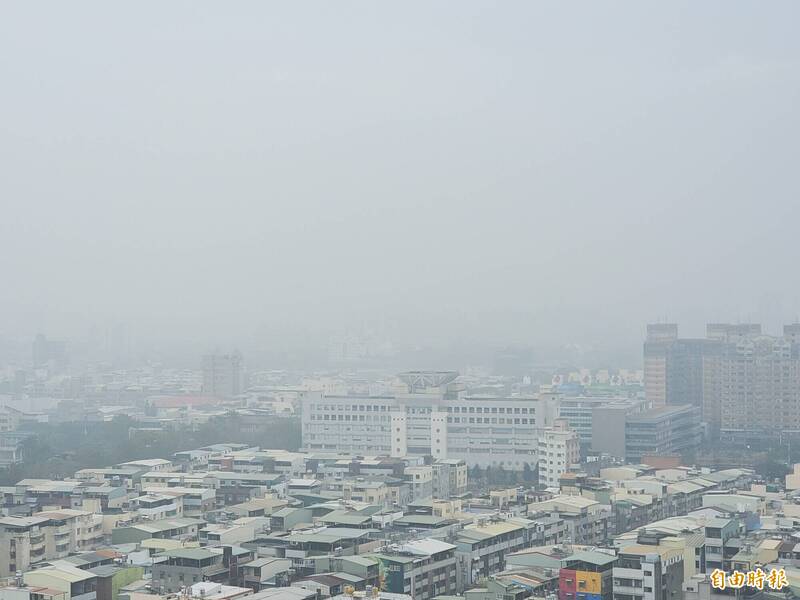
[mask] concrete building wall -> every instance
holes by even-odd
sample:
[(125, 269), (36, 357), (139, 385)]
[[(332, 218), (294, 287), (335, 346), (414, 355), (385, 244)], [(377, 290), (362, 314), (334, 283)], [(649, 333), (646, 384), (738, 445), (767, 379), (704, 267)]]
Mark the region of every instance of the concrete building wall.
[(625, 458), (625, 426), (628, 413), (627, 408), (610, 405), (593, 407), (592, 414), (592, 450), (605, 453), (620, 458)]
[(391, 415), (391, 456), (396, 457), (402, 457), (408, 455), (407, 430), (407, 418), (405, 412), (393, 411)]
[(558, 395), (542, 394), (537, 397), (465, 397), (455, 398), (434, 394), (407, 394), (390, 397), (325, 396), (321, 394), (307, 394), (304, 400), (302, 421), (303, 445), (305, 450), (399, 455), (432, 455), (436, 458), (464, 459), (469, 466), (502, 466), (507, 469), (522, 470), (525, 464), (536, 465), (539, 435), (543, 429), (552, 425), (557, 415)]

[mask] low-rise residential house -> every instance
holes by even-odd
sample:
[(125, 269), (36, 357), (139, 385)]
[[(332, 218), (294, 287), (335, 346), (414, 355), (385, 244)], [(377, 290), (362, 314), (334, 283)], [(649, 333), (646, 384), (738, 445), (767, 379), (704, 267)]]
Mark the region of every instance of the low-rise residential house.
[(180, 473), (165, 471), (149, 471), (141, 475), (140, 480), (142, 489), (149, 489), (157, 487), (189, 487), (193, 488), (202, 487), (206, 487), (214, 489), (219, 486), (218, 480), (205, 472)]
[(605, 542), (609, 535), (612, 516), (611, 507), (581, 496), (561, 496), (528, 505), (528, 514), (533, 518), (546, 514), (563, 519), (567, 527), (567, 536), (573, 544), (599, 544)]
[(615, 555), (603, 552), (588, 550), (583, 550), (564, 558), (559, 573), (559, 600), (613, 600), (617, 600), (613, 590), (613, 570), (617, 559)]
[(185, 548), (200, 548), (200, 541), (193, 541), (179, 540), (167, 538), (166, 539), (158, 538), (149, 538), (141, 541), (138, 545), (141, 550), (146, 552), (151, 556), (170, 550)]
[(309, 559), (318, 556), (343, 556), (360, 554), (375, 548), (380, 543), (370, 537), (376, 532), (372, 530), (337, 527), (323, 527), (289, 533), (283, 539), (286, 545), (283, 556), (292, 559), (293, 567), (298, 574), (312, 574), (314, 570), (314, 561)]
[(495, 600), (498, 598), (505, 600), (524, 600), (532, 595), (532, 590), (528, 587), (511, 580), (492, 577), (485, 581), (482, 587), (476, 587), (465, 590), (463, 596), (464, 600)]
[(160, 458), (153, 459), (144, 459), (129, 461), (115, 465), (114, 468), (131, 468), (142, 469), (148, 471), (174, 471), (176, 468), (172, 461)]
[(58, 511), (41, 512), (29, 517), (20, 517), (16, 516), (0, 518), (0, 577), (12, 576), (18, 571), (26, 571), (32, 564), (68, 556), (72, 553), (95, 549), (103, 542), (102, 515), (69, 509), (62, 509)]
[[(708, 570), (706, 559), (706, 533), (705, 526), (708, 521), (717, 517), (701, 514), (692, 514), (687, 516), (667, 518), (619, 535), (615, 537), (614, 542), (615, 547), (622, 549), (630, 545), (654, 545), (680, 549), (683, 554), (684, 579), (689, 579), (697, 573), (703, 573)], [(712, 556), (721, 555), (721, 551), (712, 552)]]
[(414, 502), (430, 498), (433, 496), (433, 468), (430, 466), (411, 466), (404, 469), (404, 478), (409, 484), (411, 488), (411, 497)]
[(68, 509), (36, 513), (36, 516), (47, 518), (54, 529), (54, 540), (56, 553), (64, 552), (68, 553), (92, 550), (101, 545), (105, 539), (102, 529), (103, 519), (101, 515), (85, 511)]
[(152, 580), (154, 588), (162, 593), (173, 593), (196, 583), (206, 581), (236, 585), (240, 580), (238, 565), (251, 562), (253, 558), (252, 551), (239, 547), (225, 546), (223, 547), (189, 548), (181, 548), (168, 551), (155, 555), (152, 570)]
[(286, 484), (286, 491), (287, 495), (291, 496), (297, 493), (314, 494), (318, 494), (322, 489), (322, 482), (316, 479), (290, 479)]
[(315, 559), (315, 573), (338, 572), (347, 573), (358, 577), (364, 582), (365, 586), (370, 585), (376, 587), (380, 587), (380, 563), (376, 558), (366, 555), (351, 555), (349, 556), (323, 556)]
[(115, 487), (107, 484), (100, 485), (86, 485), (74, 491), (82, 495), (82, 499), (80, 508), (90, 512), (102, 513), (122, 509), (128, 501), (129, 495), (127, 491), (124, 487), (120, 486)]
[(217, 506), (227, 506), (233, 504), (239, 504), (257, 498), (263, 497), (269, 493), (272, 488), (282, 480), (283, 475), (272, 473), (243, 473), (212, 471), (207, 474), (220, 481), (217, 490)]
[(270, 496), (263, 498), (255, 498), (249, 501), (239, 504), (229, 505), (224, 510), (240, 517), (268, 517), (278, 510), (288, 506), (288, 501)]
[(505, 520), (495, 519), (490, 521), (482, 519), (477, 523), (465, 527), (456, 533), (454, 540), (461, 577), (460, 586), (470, 586), (487, 577), (504, 570), (506, 555), (529, 546), (531, 541), (526, 527), (528, 523), (533, 526), (533, 522), (527, 522), (523, 519)]
[(85, 570), (101, 566), (105, 566), (114, 565), (115, 559), (113, 553), (87, 552), (77, 554), (73, 554), (61, 559), (50, 561), (49, 564), (53, 566), (57, 566), (61, 564), (65, 564)]
[[(250, 596), (248, 596), (248, 600), (316, 600), (317, 596), (315, 591), (295, 586), (288, 586), (290, 587), (272, 588), (265, 589)], [(386, 600), (392, 600), (387, 598)]]
[[(30, 517), (13, 516), (0, 519), (0, 577), (13, 577), (17, 571), (28, 571), (30, 564), (57, 557), (54, 537), (55, 531), (48, 518), (36, 516)], [(64, 555), (68, 553), (65, 548)]]
[(697, 574), (692, 577), (684, 580), (682, 588), (682, 600), (728, 600), (731, 596), (725, 592), (714, 589), (711, 581), (708, 575), (704, 574)]
[(184, 516), (183, 498), (182, 495), (168, 495), (150, 492), (132, 499), (130, 508), (138, 513), (142, 518), (150, 520), (160, 520), (172, 518), (179, 518)]
[(112, 544), (137, 543), (149, 538), (188, 540), (197, 540), (200, 528), (206, 525), (205, 520), (184, 517), (179, 519), (170, 519), (158, 521), (135, 523), (115, 528), (112, 532)]
[(295, 586), (313, 590), (317, 593), (319, 598), (328, 598), (342, 594), (348, 588), (355, 590), (363, 590), (365, 586), (364, 582), (359, 577), (344, 573), (321, 573), (319, 574), (309, 575), (302, 579), (294, 583)]
[(706, 572), (705, 543), (705, 538), (702, 532), (686, 529), (675, 535), (671, 535), (650, 529), (641, 528), (636, 543), (640, 545), (646, 545), (659, 546), (678, 550), (682, 554), (683, 574), (683, 579), (688, 580), (696, 574)]
[(21, 497), (35, 511), (58, 508), (67, 509), (80, 509), (82, 502), (82, 489), (88, 484), (78, 481), (47, 480), (37, 479), (25, 479), (16, 484), (17, 495)]
[(302, 476), (307, 472), (306, 465), (307, 455), (301, 453), (288, 451), (281, 449), (263, 449), (257, 453), (262, 462), (264, 472), (277, 473), (281, 475), (286, 479)]
[(393, 520), (392, 526), (399, 530), (413, 530), (425, 532), (429, 534), (433, 534), (438, 531), (448, 531), (456, 529), (460, 526), (456, 519), (428, 514), (407, 514), (400, 518)]
[(97, 600), (96, 590), (97, 580), (95, 575), (89, 571), (66, 565), (61, 565), (57, 567), (47, 567), (25, 572), (22, 579), (26, 585), (32, 587), (39, 587), (56, 590), (62, 593), (61, 600)]
[(439, 459), (432, 464), (433, 474), (433, 487), (432, 494), (434, 498), (446, 500), (452, 497), (464, 494), (468, 488), (468, 468), (465, 459)]
[(75, 473), (75, 477), (78, 481), (102, 483), (107, 483), (113, 486), (124, 486), (130, 491), (138, 489), (142, 475), (148, 472), (148, 468), (138, 467), (122, 467), (118, 468), (87, 468), (79, 470)]
[(176, 499), (176, 503), (180, 503), (182, 510), (182, 516), (187, 517), (202, 518), (208, 512), (214, 509), (216, 505), (216, 491), (210, 488), (200, 487), (196, 488), (190, 487), (172, 486), (168, 487), (146, 486), (143, 483), (142, 491), (148, 494), (155, 494), (164, 497), (171, 497)]
[(66, 593), (58, 590), (41, 586), (29, 586), (24, 584), (20, 586), (15, 586), (9, 585), (0, 587), (0, 600), (64, 600)]
[(271, 527), (273, 531), (289, 531), (302, 524), (311, 525), (313, 521), (313, 512), (308, 508), (300, 508), (286, 507), (272, 513), (270, 516)]
[(784, 565), (800, 566), (800, 543), (793, 539), (782, 541), (778, 549), (778, 557), (777, 562)]
[(216, 523), (214, 524), (208, 524), (201, 528), (198, 533), (198, 539), (202, 545), (240, 544), (244, 542), (254, 541), (256, 528), (252, 523)]
[(745, 492), (737, 492), (733, 493), (722, 491), (713, 491), (705, 493), (702, 497), (702, 507), (715, 507), (730, 513), (751, 513), (759, 515), (763, 515), (767, 514), (765, 499), (758, 495)]
[(680, 550), (661, 546), (639, 545), (630, 545), (620, 551), (613, 569), (613, 588), (614, 600), (670, 600), (681, 597), (683, 586), (683, 556)]
[(343, 501), (364, 502), (370, 504), (383, 505), (387, 504), (389, 497), (389, 488), (384, 481), (374, 481), (360, 478), (353, 480), (345, 480), (330, 488), (341, 490)]
[(242, 565), (242, 571), (243, 585), (250, 587), (255, 591), (259, 591), (266, 588), (285, 586), (289, 584), (291, 577), (290, 572), (293, 562), (289, 559), (273, 557), (265, 557), (263, 558), (258, 558)]
[(204, 581), (196, 583), (186, 588), (185, 594), (189, 599), (196, 600), (236, 600), (240, 598), (252, 596), (253, 591), (251, 588), (224, 584), (215, 582)]
[(669, 507), (668, 514), (672, 516), (680, 516), (702, 507), (703, 496), (707, 488), (702, 484), (696, 481), (686, 480), (668, 483), (667, 487)]
[(324, 525), (334, 527), (344, 527), (360, 529), (373, 529), (373, 524), (372, 513), (366, 513), (357, 511), (335, 510), (319, 517), (315, 517), (315, 521)]
[(665, 517), (661, 498), (645, 493), (634, 493), (630, 490), (616, 491), (612, 496), (611, 504), (612, 514), (612, 530), (613, 534), (623, 533), (661, 519)]
[(416, 600), (429, 600), (437, 596), (454, 594), (457, 590), (456, 546), (440, 540), (428, 538), (384, 548), (381, 552), (373, 555), (383, 566), (385, 589), (391, 593), (408, 594)]
[(705, 522), (705, 545), (706, 569), (710, 572), (717, 568), (726, 571), (731, 570), (731, 560), (739, 551), (741, 545), (739, 539), (740, 529), (737, 519), (715, 517)]
[[(748, 540), (744, 541), (741, 548), (730, 560), (730, 570), (738, 570), (744, 573), (754, 570), (758, 566), (762, 566), (775, 562), (779, 562), (781, 545), (785, 543), (779, 539), (763, 539), (757, 543), (753, 543)], [(786, 543), (785, 548), (792, 547), (796, 544), (793, 541)]]
[(178, 467), (190, 472), (207, 468), (209, 461), (215, 454), (212, 450), (198, 449), (196, 450), (180, 451), (173, 455), (175, 462)]
[(95, 576), (95, 582), (96, 600), (118, 600), (120, 588), (133, 582), (142, 579), (144, 575), (144, 569), (141, 567), (126, 565), (127, 566), (105, 564), (85, 569)]

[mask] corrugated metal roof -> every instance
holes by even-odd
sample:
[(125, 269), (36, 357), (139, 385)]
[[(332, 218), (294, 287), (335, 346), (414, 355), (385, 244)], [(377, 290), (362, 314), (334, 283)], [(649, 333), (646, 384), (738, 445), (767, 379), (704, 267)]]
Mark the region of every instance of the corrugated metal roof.
[(430, 555), (454, 549), (457, 547), (452, 544), (431, 538), (425, 538), (420, 540), (414, 540), (406, 543), (401, 546), (401, 551), (407, 552), (411, 554), (422, 555)]

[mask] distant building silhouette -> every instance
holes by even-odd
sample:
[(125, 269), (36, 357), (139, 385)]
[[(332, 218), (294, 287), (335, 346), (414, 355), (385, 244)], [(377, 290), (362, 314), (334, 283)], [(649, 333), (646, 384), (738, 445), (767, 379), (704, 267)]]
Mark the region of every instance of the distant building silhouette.
[(227, 399), (237, 396), (242, 392), (242, 355), (237, 351), (227, 354), (214, 354), (203, 356), (202, 362), (203, 388), (204, 394)]
[(49, 366), (63, 367), (68, 363), (67, 347), (66, 342), (50, 340), (43, 334), (38, 334), (35, 338), (32, 345), (32, 359), (34, 368), (41, 368)]

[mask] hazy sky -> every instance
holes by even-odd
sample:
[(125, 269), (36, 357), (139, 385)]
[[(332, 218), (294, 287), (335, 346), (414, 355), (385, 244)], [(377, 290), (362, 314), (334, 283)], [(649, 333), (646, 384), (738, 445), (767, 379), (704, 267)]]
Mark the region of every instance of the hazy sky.
[(760, 319), (771, 327), (800, 313), (798, 254), (800, 102), (800, 5), (796, 2), (307, 2), (5, 2), (0, 7), (0, 333), (80, 335), (93, 323), (126, 323), (141, 337), (227, 343), (254, 335), (316, 337), (363, 322), (386, 323), (402, 337), (526, 342), (603, 340), (639, 345), (645, 322), (666, 316), (682, 323), (686, 334), (699, 334), (705, 320)]

